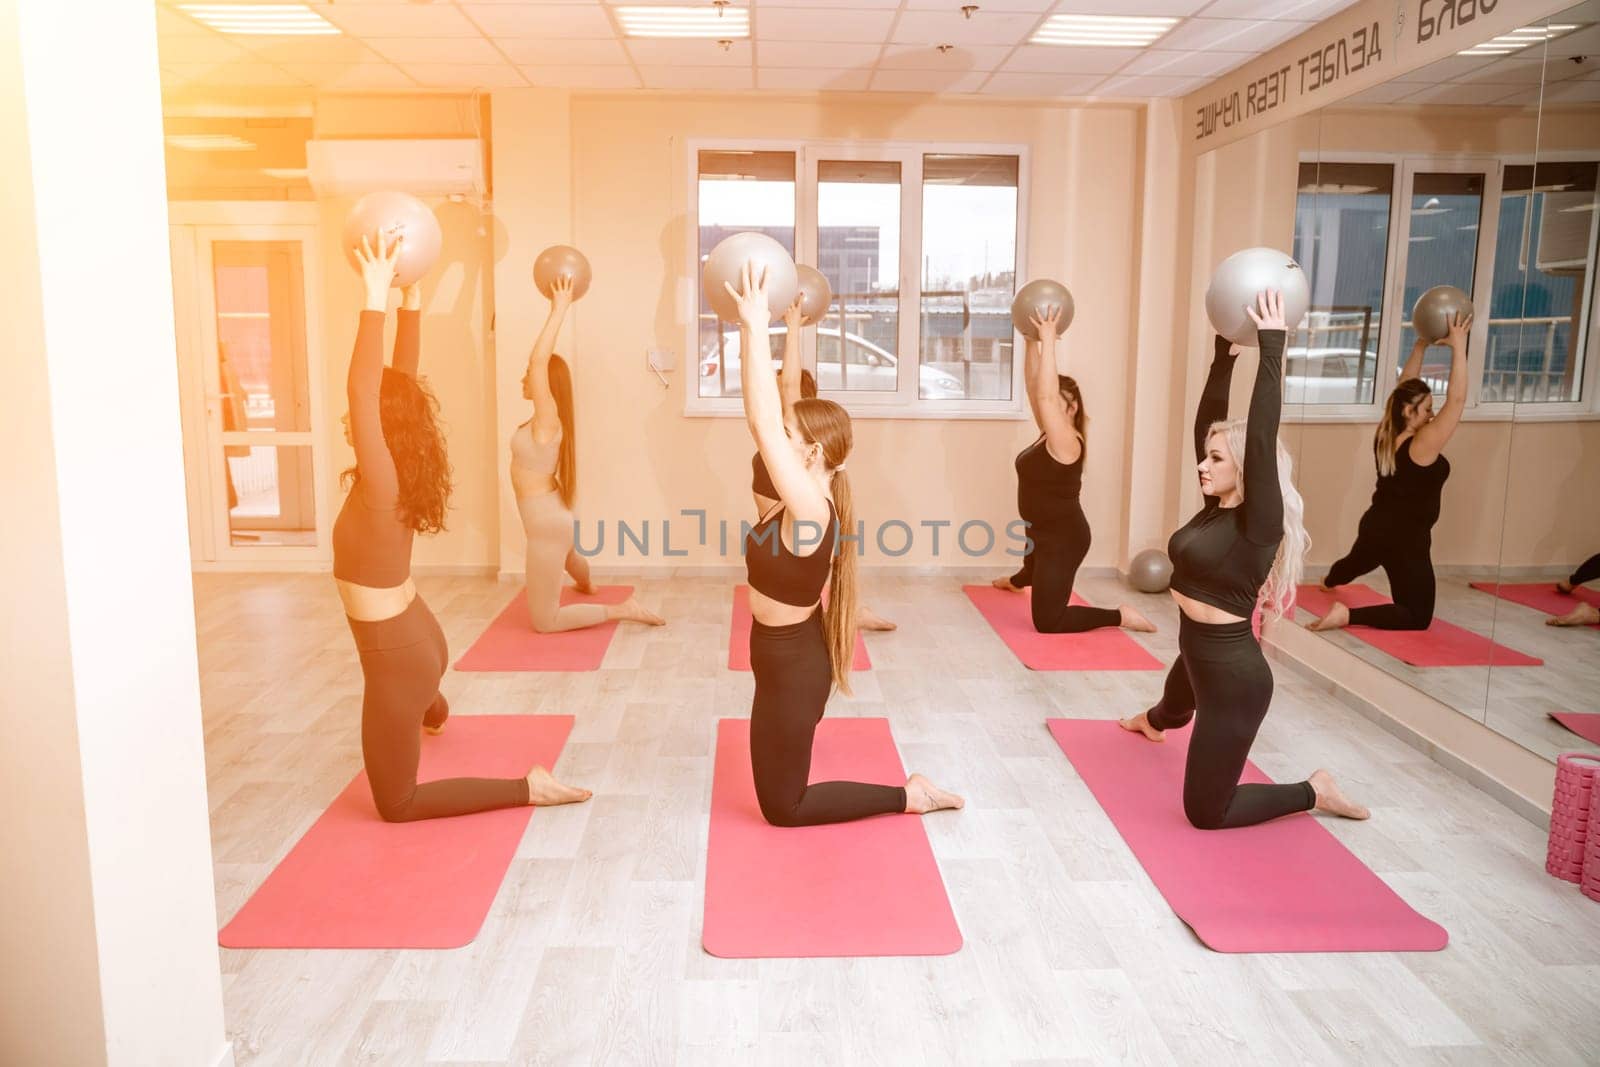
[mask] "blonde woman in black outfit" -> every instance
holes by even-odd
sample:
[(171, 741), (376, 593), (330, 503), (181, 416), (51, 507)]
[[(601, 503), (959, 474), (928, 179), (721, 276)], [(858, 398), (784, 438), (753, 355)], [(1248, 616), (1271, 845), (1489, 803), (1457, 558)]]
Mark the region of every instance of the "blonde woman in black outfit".
[(1174, 569), (1170, 592), (1180, 608), (1179, 656), (1168, 675), (1161, 700), (1149, 710), (1122, 721), (1121, 726), (1159, 743), (1164, 730), (1195, 722), (1188, 749), (1182, 804), (1189, 822), (1201, 830), (1241, 827), (1312, 809), (1356, 819), (1368, 818), (1368, 810), (1344, 798), (1328, 771), (1318, 770), (1305, 781), (1283, 784), (1239, 783), (1251, 746), (1270, 705), (1274, 679), (1252, 630), (1251, 616), (1258, 606), (1279, 618), (1291, 609), (1308, 542), (1303, 525), (1303, 502), (1292, 482), (1289, 455), (1278, 439), (1285, 327), (1281, 293), (1262, 292), (1250, 313), (1258, 328), (1260, 357), (1247, 420), (1226, 420), (1229, 385), (1238, 348), (1220, 337), (1195, 416), (1195, 450), (1205, 506), (1168, 542)]

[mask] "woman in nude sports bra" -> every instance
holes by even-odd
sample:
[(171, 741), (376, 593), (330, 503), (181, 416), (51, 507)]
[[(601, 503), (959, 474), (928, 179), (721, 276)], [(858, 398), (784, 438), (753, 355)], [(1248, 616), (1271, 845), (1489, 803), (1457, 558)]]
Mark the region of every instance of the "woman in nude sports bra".
[(592, 627), (615, 619), (661, 626), (665, 621), (630, 597), (620, 604), (559, 604), (564, 574), (571, 574), (580, 592), (593, 592), (587, 561), (575, 550), (573, 503), (577, 491), (576, 442), (571, 374), (565, 360), (554, 352), (556, 339), (572, 300), (572, 279), (564, 274), (553, 282), (550, 313), (534, 344), (523, 381), (523, 396), (534, 404), (533, 417), (515, 430), (510, 441), (512, 485), (527, 540), (525, 562), (526, 600), (531, 627), (542, 634)]
[(358, 252), (366, 295), (347, 379), (346, 434), (357, 462), (343, 477), (350, 490), (333, 526), (333, 570), (363, 671), (362, 754), (376, 809), (387, 822), (407, 822), (531, 804), (550, 805), (587, 801), (591, 792), (558, 783), (545, 768), (535, 766), (525, 778), (457, 778), (417, 783), (422, 730), (440, 733), (448, 715), (448, 704), (437, 686), (449, 662), (445, 637), (409, 575), (413, 534), (442, 531), (450, 487), (445, 443), (436, 421), (437, 401), (416, 375), (420, 348), (420, 289), (415, 284), (404, 291), (392, 367), (383, 365), (382, 338), (389, 291), (401, 242), (386, 247), (380, 234), (376, 250), (367, 239)]
[[(744, 539), (752, 618), (749, 655), (756, 685), (750, 721), (750, 749), (755, 791), (762, 816), (773, 825), (788, 827), (837, 823), (881, 814), (929, 812), (963, 806), (962, 798), (939, 788), (919, 774), (912, 774), (902, 786), (845, 781), (809, 782), (814, 735), (833, 685), (848, 694), (856, 626), (855, 564), (851, 551), (835, 553), (839, 527), (852, 528), (852, 500), (845, 465), (852, 443), (850, 418), (841, 406), (825, 399), (801, 399), (785, 412), (771, 358), (765, 285), (746, 264), (738, 291), (727, 285), (738, 304), (741, 336), (741, 385), (747, 422), (780, 501)], [(819, 607), (823, 585), (832, 583), (827, 611)], [(821, 531), (820, 543), (809, 543), (801, 530)]]

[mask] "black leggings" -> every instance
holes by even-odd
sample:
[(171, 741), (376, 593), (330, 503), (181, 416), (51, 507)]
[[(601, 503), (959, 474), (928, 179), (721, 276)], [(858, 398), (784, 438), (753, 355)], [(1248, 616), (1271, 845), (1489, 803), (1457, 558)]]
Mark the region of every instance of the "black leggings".
[(814, 732), (823, 715), (832, 684), (832, 672), (820, 607), (805, 622), (773, 628), (753, 619), (750, 638), (750, 658), (756, 686), (750, 724), (750, 750), (755, 789), (762, 814), (771, 825), (789, 827), (839, 823), (881, 814), (905, 812), (906, 796), (904, 787), (838, 781), (809, 784)]
[(1196, 720), (1189, 744), (1183, 791), (1184, 812), (1193, 826), (1208, 830), (1249, 826), (1314, 807), (1316, 796), (1309, 782), (1278, 784), (1242, 784), (1238, 783), (1257, 732), (1267, 712), (1273, 691), (1273, 676), (1247, 621), (1213, 624), (1197, 623), (1180, 612), (1179, 657), (1169, 671), (1161, 700), (1147, 712), (1149, 725), (1165, 731)]
[(417, 784), (417, 773), (421, 749), (421, 726), (441, 727), (448, 716), (448, 704), (437, 687), (449, 661), (446, 640), (434, 616), (419, 594), (399, 616), (374, 623), (347, 618), (356, 642), (365, 682), (362, 709), (362, 754), (375, 806), (384, 821), (403, 822), (444, 817), (529, 804), (526, 779), (452, 778)]
[(1080, 508), (1073, 523), (1044, 530), (1031, 524), (1028, 533), (1033, 545), (1023, 559), (1021, 568), (1011, 579), (1011, 584), (1020, 589), (1032, 586), (1031, 609), (1033, 626), (1038, 633), (1080, 633), (1099, 628), (1120, 626), (1121, 618), (1119, 610), (1070, 605), (1070, 601), (1077, 572), (1090, 547), (1092, 532)]
[(1600, 578), (1600, 553), (1592, 556), (1579, 566), (1568, 579), (1568, 583), (1575, 587)]
[(1391, 527), (1363, 518), (1355, 543), (1348, 554), (1333, 565), (1324, 581), (1327, 586), (1334, 587), (1347, 584), (1381, 566), (1389, 580), (1392, 603), (1350, 609), (1350, 623), (1386, 630), (1426, 630), (1433, 620), (1436, 591), (1430, 553), (1431, 537), (1430, 532)]

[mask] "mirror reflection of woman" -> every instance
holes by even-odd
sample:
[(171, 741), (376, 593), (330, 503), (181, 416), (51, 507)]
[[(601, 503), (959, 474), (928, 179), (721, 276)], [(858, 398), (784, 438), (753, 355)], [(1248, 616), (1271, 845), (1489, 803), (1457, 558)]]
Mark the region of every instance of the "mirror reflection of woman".
[(1354, 624), (1387, 630), (1427, 630), (1433, 619), (1437, 586), (1431, 560), (1431, 532), (1440, 515), (1442, 487), (1450, 474), (1450, 462), (1442, 455), (1464, 415), (1467, 386), (1466, 358), (1471, 315), (1455, 315), (1445, 342), (1451, 349), (1450, 389), (1442, 409), (1436, 415), (1432, 390), (1420, 377), (1427, 342), (1418, 338), (1385, 405), (1384, 416), (1375, 433), (1373, 448), (1378, 477), (1371, 503), (1359, 522), (1356, 540), (1350, 551), (1333, 565), (1319, 587), (1328, 592), (1381, 566), (1389, 580), (1391, 603), (1352, 609), (1336, 601), (1326, 615), (1310, 624), (1312, 630), (1331, 630)]
[(994, 587), (1015, 592), (1033, 586), (1029, 607), (1035, 631), (1048, 634), (1081, 633), (1106, 626), (1155, 633), (1156, 627), (1136, 609), (1126, 604), (1114, 609), (1070, 604), (1076, 575), (1091, 545), (1091, 528), (1079, 501), (1085, 458), (1087, 417), (1080, 388), (1072, 377), (1059, 374), (1056, 353), (1061, 307), (1057, 304), (1030, 318), (1039, 340), (1027, 339), (1025, 351), (1025, 380), (1028, 399), (1040, 436), (1015, 458), (1018, 510), (1028, 529), (1029, 547), (1017, 574), (993, 580)]
[(437, 401), (417, 376), (420, 353), (420, 289), (414, 284), (403, 291), (392, 367), (383, 366), (382, 344), (388, 297), (402, 242), (386, 245), (380, 233), (376, 249), (365, 238), (357, 255), (366, 291), (347, 381), (346, 438), (355, 450), (356, 465), (344, 474), (350, 489), (332, 530), (333, 572), (360, 658), (364, 682), (361, 734), (363, 760), (377, 811), (385, 821), (400, 822), (447, 817), (513, 806), (566, 804), (588, 800), (591, 792), (561, 784), (538, 765), (524, 778), (454, 778), (417, 783), (422, 731), (437, 734), (445, 728), (450, 708), (438, 685), (449, 663), (445, 636), (411, 579), (410, 560), (414, 535), (442, 531), (451, 487), (445, 441), (436, 418)]
[(1211, 830), (1247, 826), (1311, 809), (1355, 819), (1368, 818), (1367, 809), (1346, 799), (1327, 770), (1318, 770), (1305, 781), (1281, 784), (1239, 783), (1251, 746), (1269, 708), (1275, 680), (1252, 630), (1251, 616), (1258, 608), (1279, 619), (1291, 609), (1308, 542), (1303, 525), (1303, 502), (1293, 483), (1289, 455), (1277, 435), (1281, 415), (1282, 363), (1286, 334), (1281, 293), (1262, 292), (1249, 312), (1259, 331), (1260, 358), (1247, 419), (1227, 419), (1228, 390), (1238, 348), (1219, 336), (1195, 417), (1195, 448), (1204, 506), (1168, 543), (1174, 570), (1170, 590), (1180, 610), (1179, 656), (1168, 675), (1160, 702), (1120, 724), (1158, 743), (1166, 730), (1193, 722), (1183, 784), (1183, 810), (1194, 827)]
[[(1577, 587), (1600, 579), (1600, 554), (1595, 554), (1585, 561), (1567, 578), (1556, 582), (1556, 590), (1565, 595), (1572, 595)], [(1580, 600), (1569, 613), (1547, 619), (1545, 624), (1555, 626), (1590, 626), (1600, 624), (1600, 608)]]
[(561, 274), (552, 284), (550, 313), (532, 349), (523, 381), (523, 397), (533, 402), (533, 417), (516, 428), (510, 442), (512, 483), (526, 538), (525, 575), (527, 608), (532, 629), (541, 633), (564, 632), (618, 620), (660, 625), (665, 621), (630, 597), (620, 604), (560, 604), (565, 575), (571, 575), (580, 593), (595, 592), (587, 560), (576, 551), (573, 506), (577, 490), (576, 437), (572, 377), (566, 361), (553, 350), (572, 299), (572, 277)]
[[(785, 420), (791, 419), (795, 404), (802, 399), (816, 399), (818, 386), (812, 372), (802, 369), (799, 337), (803, 322), (801, 296), (797, 296), (784, 315), (786, 327), (783, 360), (777, 376)], [(752, 457), (752, 493), (757, 517), (764, 515), (779, 501), (779, 496), (759, 450)], [(877, 614), (865, 604), (857, 604), (856, 624), (860, 629), (872, 631), (894, 631), (898, 625)]]
[[(755, 791), (762, 816), (774, 826), (793, 827), (837, 823), (883, 814), (929, 812), (963, 806), (963, 800), (916, 773), (897, 785), (845, 781), (809, 782), (814, 736), (833, 686), (848, 694), (855, 639), (856, 581), (853, 551), (836, 551), (840, 528), (853, 528), (853, 500), (845, 465), (853, 443), (849, 415), (833, 400), (803, 398), (785, 407), (770, 353), (769, 310), (764, 277), (746, 263), (739, 288), (723, 283), (736, 302), (740, 322), (741, 388), (747, 423), (779, 498), (746, 537), (744, 546), (751, 613), (750, 659), (756, 685), (750, 720), (750, 752)], [(824, 585), (832, 587), (826, 610), (819, 603)], [(822, 531), (818, 544), (806, 531)]]

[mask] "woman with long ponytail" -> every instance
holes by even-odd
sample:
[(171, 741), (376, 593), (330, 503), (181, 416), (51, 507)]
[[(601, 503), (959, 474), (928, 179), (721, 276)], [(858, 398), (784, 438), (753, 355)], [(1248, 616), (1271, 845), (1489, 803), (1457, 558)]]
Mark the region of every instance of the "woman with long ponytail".
[[(802, 398), (786, 413), (770, 351), (769, 309), (764, 277), (746, 263), (737, 289), (726, 284), (738, 307), (741, 336), (741, 384), (746, 420), (779, 499), (744, 540), (752, 619), (749, 653), (756, 686), (749, 729), (755, 792), (764, 818), (775, 826), (799, 826), (835, 823), (888, 813), (919, 813), (963, 806), (963, 800), (914, 773), (901, 786), (843, 781), (809, 783), (813, 736), (834, 686), (848, 694), (856, 626), (856, 576), (852, 551), (838, 551), (839, 531), (853, 523), (853, 503), (845, 467), (853, 442), (849, 416), (836, 402)], [(822, 590), (831, 580), (831, 593), (826, 613), (819, 607)]]
[(572, 278), (561, 274), (552, 284), (550, 313), (534, 344), (523, 380), (523, 397), (533, 402), (533, 417), (516, 428), (510, 441), (512, 485), (526, 536), (525, 574), (527, 607), (531, 628), (541, 633), (569, 631), (621, 620), (662, 626), (664, 620), (631, 597), (617, 605), (559, 603), (565, 575), (571, 574), (580, 592), (593, 592), (587, 561), (575, 549), (573, 506), (577, 489), (575, 413), (570, 368), (553, 349), (572, 299)]
[(994, 580), (994, 587), (1015, 592), (1033, 586), (1030, 604), (1032, 623), (1039, 634), (1080, 633), (1103, 627), (1119, 627), (1151, 633), (1157, 629), (1137, 609), (1125, 604), (1113, 609), (1070, 604), (1076, 575), (1088, 552), (1093, 535), (1079, 499), (1085, 460), (1087, 417), (1080, 388), (1072, 377), (1058, 374), (1055, 354), (1061, 308), (1056, 305), (1031, 318), (1039, 340), (1028, 339), (1025, 351), (1026, 391), (1040, 436), (1014, 459), (1018, 482), (1018, 510), (1028, 529), (1029, 548), (1016, 575)]
[(1204, 506), (1168, 543), (1174, 569), (1170, 592), (1180, 608), (1179, 655), (1167, 678), (1161, 700), (1149, 710), (1122, 721), (1121, 726), (1159, 743), (1167, 730), (1194, 722), (1185, 769), (1182, 805), (1191, 824), (1203, 830), (1251, 826), (1285, 815), (1312, 809), (1355, 819), (1367, 819), (1368, 810), (1345, 799), (1328, 771), (1318, 770), (1306, 780), (1287, 784), (1239, 783), (1253, 742), (1270, 705), (1274, 679), (1251, 626), (1254, 611), (1280, 618), (1291, 609), (1309, 541), (1303, 527), (1303, 503), (1293, 485), (1288, 453), (1279, 439), (1283, 353), (1287, 338), (1280, 292), (1259, 293), (1250, 314), (1258, 329), (1260, 356), (1247, 420), (1226, 420), (1229, 385), (1238, 348), (1219, 336), (1196, 414), (1195, 449)]
[(1336, 600), (1327, 615), (1309, 625), (1312, 630), (1338, 629), (1353, 623), (1388, 630), (1425, 630), (1432, 624), (1437, 586), (1431, 562), (1431, 531), (1440, 514), (1442, 489), (1451, 467), (1442, 453), (1460, 422), (1465, 407), (1467, 342), (1472, 316), (1456, 314), (1445, 340), (1452, 352), (1450, 388), (1443, 408), (1436, 416), (1431, 388), (1419, 377), (1427, 343), (1419, 336), (1385, 405), (1385, 411), (1374, 435), (1374, 455), (1378, 478), (1371, 503), (1359, 522), (1356, 541), (1348, 553), (1331, 567), (1321, 586), (1325, 591), (1348, 583), (1381, 566), (1389, 579), (1391, 603), (1351, 609)]

